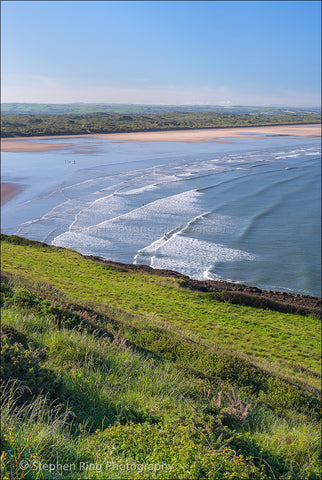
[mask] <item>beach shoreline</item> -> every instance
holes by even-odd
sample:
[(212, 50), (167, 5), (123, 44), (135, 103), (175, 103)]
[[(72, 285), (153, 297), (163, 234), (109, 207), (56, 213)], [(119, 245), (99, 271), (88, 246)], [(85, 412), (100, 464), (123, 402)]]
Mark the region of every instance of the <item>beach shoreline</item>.
[[(153, 132), (153, 134), (161, 134), (163, 139), (166, 136), (169, 142), (169, 134), (179, 134), (186, 133), (191, 134), (195, 133), (199, 135), (200, 131), (203, 135), (214, 134), (221, 135), (216, 137), (220, 140), (227, 138), (228, 143), (230, 141), (232, 130), (235, 135), (246, 135), (255, 140), (255, 144), (265, 144), (276, 146), (279, 142), (288, 144), (291, 143), (291, 151), (294, 145), (299, 145), (300, 151), (302, 151), (302, 145), (307, 145), (311, 148), (313, 143), (318, 144), (317, 137), (310, 135), (308, 136), (309, 133), (317, 133), (319, 129), (314, 126), (313, 132), (306, 127), (302, 126), (297, 126), (296, 131), (301, 135), (284, 138), (281, 134), (281, 128), (265, 128), (229, 129), (205, 129), (198, 131), (185, 131), (157, 132)], [(194, 150), (202, 152), (204, 148), (208, 153), (208, 149), (217, 151), (223, 148), (215, 143), (210, 143), (202, 145), (202, 143), (194, 145), (193, 143), (179, 144), (173, 145), (160, 142), (161, 143), (139, 144), (135, 145), (135, 143), (119, 142), (111, 142), (104, 140), (100, 141), (95, 139), (102, 136), (88, 135), (87, 136), (78, 141), (78, 137), (71, 136), (71, 145), (73, 145), (73, 150), (62, 151), (60, 150), (52, 157), (56, 158), (60, 158), (61, 156), (69, 158), (71, 157), (70, 153), (74, 152), (78, 149), (88, 148), (89, 145), (96, 146), (101, 145), (100, 150), (101, 156), (100, 160), (105, 164), (105, 157), (104, 152), (106, 151), (110, 155), (112, 152), (121, 150), (125, 148), (126, 153), (129, 149), (131, 152), (137, 148), (140, 156), (142, 151), (144, 151), (144, 155), (152, 149), (155, 151), (160, 147), (162, 152), (165, 148), (168, 153), (169, 149), (175, 148), (181, 151), (181, 147), (189, 152), (194, 152)], [(23, 183), (30, 178), (26, 172), (20, 172), (20, 178), (13, 174), (6, 176), (4, 179), (8, 185), (4, 188), (7, 190), (9, 197), (5, 195), (2, 204), (3, 205), (10, 200), (10, 202), (3, 210), (10, 210), (11, 205), (15, 206), (15, 200), (11, 200), (16, 195), (22, 190), (19, 187), (20, 182)], [(35, 165), (41, 164), (47, 160), (51, 162), (52, 154), (43, 155), (45, 154), (31, 155), (30, 154), (26, 156), (29, 157), (31, 162), (35, 159)], [(81, 168), (84, 164), (87, 170), (92, 160), (90, 152), (85, 158), (81, 158), (80, 160)], [(21, 154), (8, 156), (6, 161), (14, 163), (15, 161), (20, 162)], [(237, 150), (242, 142), (241, 140), (236, 139), (232, 144), (227, 146), (228, 150), (236, 148)], [(244, 140), (243, 143), (248, 152), (249, 145), (253, 144), (252, 140)], [(115, 137), (119, 138), (121, 135), (124, 139), (124, 134), (116, 134), (114, 135), (104, 135), (103, 137), (108, 138)], [(24, 198), (29, 191), (34, 192), (29, 186), (27, 192), (17, 197), (17, 204), (22, 196)], [(315, 149), (309, 148), (308, 155), (315, 155), (316, 153)], [(263, 138), (262, 134), (265, 129), (266, 140), (261, 140), (257, 141), (258, 138)], [(66, 139), (59, 137), (54, 137), (60, 139), (56, 142), (64, 142), (66, 145)], [(283, 135), (289, 135), (289, 126), (288, 129), (283, 129)], [(144, 135), (147, 142), (147, 134), (149, 137), (152, 132), (146, 132)], [(79, 168), (78, 161), (75, 169), (73, 168), (72, 172)], [(279, 281), (274, 283), (270, 285), (280, 285)], [(51, 137), (47, 140), (50, 144), (54, 144), (50, 139)], [(42, 146), (46, 146), (46, 143), (38, 143)], [(291, 158), (290, 163), (291, 165), (295, 159)], [(227, 275), (227, 278), (234, 278), (234, 276)], [(64, 160), (60, 163), (66, 164), (66, 159)], [(26, 141), (32, 144), (32, 139)], [(64, 170), (70, 171), (68, 166), (68, 170), (63, 166)], [(251, 136), (255, 131), (257, 135)], [(25, 138), (20, 143), (26, 142)], [(114, 155), (112, 155), (113, 161), (115, 161)], [(27, 183), (32, 185), (29, 179)], [(225, 138), (223, 135), (230, 135)], [(97, 161), (94, 155), (94, 162)], [(227, 195), (231, 196), (230, 191)], [(302, 292), (306, 291), (303, 287)], [(86, 179), (88, 174), (86, 170)], [(294, 134), (294, 126), (292, 130)], [(223, 150), (225, 152), (226, 145)], [(291, 157), (296, 156), (291, 154)], [(162, 232), (167, 231), (162, 229)], [(44, 137), (37, 137), (42, 139)], [(29, 167), (29, 161), (28, 163), (28, 169)], [(19, 204), (18, 208), (21, 208)], [(137, 132), (135, 135), (138, 136)]]
[(8, 202), (13, 198), (24, 190), (23, 186), (19, 184), (11, 182), (1, 182), (1, 206), (5, 205)]
[[(178, 142), (195, 143), (212, 142), (229, 143), (229, 140), (263, 138), (270, 136), (321, 137), (321, 124), (308, 124), (306, 125), (291, 125), (252, 127), (209, 128), (205, 129), (177, 130), (118, 133), (69, 135), (4, 138), (1, 139), (1, 151), (6, 152), (36, 152), (57, 150), (74, 148), (77, 144), (77, 138), (89, 138), (103, 139), (117, 141), (142, 142)], [(62, 143), (42, 143), (38, 140), (62, 140)], [(63, 139), (74, 139), (76, 143), (63, 143)]]
[(209, 292), (223, 295), (216, 297), (222, 301), (228, 301), (235, 304), (256, 306), (259, 308), (269, 308), (273, 310), (303, 314), (313, 314), (321, 317), (321, 297), (296, 293), (290, 293), (278, 290), (266, 290), (253, 286), (227, 280), (197, 280), (193, 279), (188, 276), (176, 271), (167, 269), (159, 269), (146, 265), (121, 263), (116, 261), (108, 260), (92, 255), (81, 255), (81, 256), (95, 263), (108, 266), (124, 272), (131, 271), (150, 274), (163, 277), (180, 279), (182, 287), (205, 292)]

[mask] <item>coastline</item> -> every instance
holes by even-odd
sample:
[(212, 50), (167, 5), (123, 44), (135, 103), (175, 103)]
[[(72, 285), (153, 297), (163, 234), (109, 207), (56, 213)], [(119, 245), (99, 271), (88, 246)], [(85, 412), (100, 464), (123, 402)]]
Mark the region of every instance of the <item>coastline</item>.
[[(101, 134), (88, 134), (72, 135), (1, 138), (1, 151), (6, 152), (36, 152), (57, 150), (74, 148), (77, 144), (77, 138), (93, 138), (117, 141), (142, 142), (181, 142), (192, 143), (215, 142), (229, 142), (230, 139), (241, 138), (247, 139), (258, 138), (264, 138), (267, 136), (278, 136), (321, 137), (321, 124), (310, 124), (306, 125), (288, 125), (256, 127), (241, 127), (217, 128), (182, 130), (175, 130), (144, 132), (113, 133)], [(76, 143), (42, 143), (38, 140), (52, 140), (74, 139)]]
[(126, 264), (109, 260), (105, 260), (99, 257), (82, 255), (85, 259), (123, 271), (132, 271), (151, 274), (159, 276), (170, 277), (178, 279), (182, 287), (209, 293), (214, 293), (214, 299), (221, 301), (243, 305), (253, 306), (259, 308), (267, 308), (285, 313), (312, 314), (322, 317), (322, 298), (308, 295), (281, 291), (265, 290), (240, 283), (223, 280), (195, 280), (185, 275), (173, 270), (156, 269), (146, 265)]
[(267, 136), (283, 135), (292, 136), (290, 135), (305, 137), (317, 137), (321, 136), (321, 124), (311, 124), (309, 125), (270, 126), (264, 127), (240, 127), (218, 128), (203, 129), (162, 131), (150, 132), (135, 132), (111, 134), (92, 134), (97, 138), (105, 138), (139, 142), (147, 142), (162, 141), (195, 143), (204, 142), (219, 141), (223, 139), (233, 139), (238, 138), (253, 139), (255, 134), (257, 138), (263, 138)]
[[(240, 283), (223, 280), (195, 280), (183, 274), (176, 271), (164, 269), (155, 269), (149, 266), (145, 265), (128, 264), (104, 259), (100, 257), (91, 255), (89, 256), (76, 252), (82, 257), (92, 262), (100, 264), (103, 267), (111, 268), (121, 272), (133, 271), (138, 273), (154, 275), (177, 279), (181, 287), (204, 292), (212, 293), (214, 300), (235, 304), (273, 310), (288, 313), (294, 313), (306, 315), (312, 314), (318, 317), (322, 317), (322, 308), (321, 297), (310, 296), (310, 295), (280, 291), (265, 290), (252, 286)], [(58, 247), (41, 242), (14, 235), (8, 235), (1, 233), (0, 236), (1, 241), (8, 242), (16, 245), (31, 246), (37, 246), (43, 249), (74, 250), (63, 247)]]
[[(199, 142), (200, 134), (204, 140), (200, 141), (220, 141), (226, 138), (228, 143), (232, 138), (251, 138), (249, 139), (265, 138), (264, 136), (272, 136), (291, 135), (290, 128), (293, 135), (300, 137), (310, 137), (315, 138), (320, 136), (321, 125), (296, 125), (298, 126), (270, 127), (249, 127), (221, 129), (183, 130), (151, 132), (135, 132), (124, 134), (90, 134), (79, 137), (91, 139), (94, 138), (104, 138), (112, 140), (127, 141), (144, 141), (148, 142), (159, 141), (187, 141), (183, 136), (187, 135), (192, 136), (191, 142)], [(294, 294), (290, 294), (282, 292), (274, 292), (261, 290), (255, 287), (247, 286), (236, 283), (208, 281), (202, 281), (201, 285), (195, 280), (186, 277), (182, 280), (188, 283), (191, 288), (196, 288), (203, 291), (216, 292), (232, 292), (250, 295), (258, 295), (262, 297), (266, 297), (273, 301), (289, 304), (283, 300), (289, 300), (294, 297), (297, 297), (295, 304), (302, 308), (299, 303), (299, 299), (304, 298), (317, 298), (306, 295)], [(32, 137), (16, 139), (1, 139), (11, 142), (17, 141), (20, 145), (19, 151), (30, 151), (28, 150), (23, 150), (25, 142), (31, 145), (31, 152), (55, 149), (62, 149), (68, 147), (78, 147), (76, 142), (79, 136), (72, 135), (67, 137), (74, 139), (76, 143), (48, 143), (50, 144), (37, 143), (37, 140), (50, 139), (64, 140), (65, 137)], [(1, 205), (3, 206), (16, 195), (20, 193), (25, 187), (13, 182), (5, 182), (1, 187)], [(177, 272), (173, 272), (174, 276), (183, 278), (184, 276)], [(163, 275), (163, 271), (151, 269), (159, 275)], [(131, 269), (132, 265), (122, 264)], [(172, 140), (174, 135), (177, 140)], [(117, 262), (110, 262), (116, 265)], [(135, 135), (136, 140), (132, 140)], [(255, 132), (256, 136), (252, 136)], [(153, 140), (150, 136), (154, 136)]]

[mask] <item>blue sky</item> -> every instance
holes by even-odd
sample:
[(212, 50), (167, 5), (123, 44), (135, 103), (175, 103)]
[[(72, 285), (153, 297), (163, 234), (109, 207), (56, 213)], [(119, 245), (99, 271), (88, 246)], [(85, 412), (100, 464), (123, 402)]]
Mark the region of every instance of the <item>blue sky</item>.
[(119, 1), (3, 1), (1, 11), (2, 102), (38, 102), (53, 103), (86, 102), (118, 103), (271, 105), (316, 106), (320, 104), (321, 72), (321, 3), (317, 1)]

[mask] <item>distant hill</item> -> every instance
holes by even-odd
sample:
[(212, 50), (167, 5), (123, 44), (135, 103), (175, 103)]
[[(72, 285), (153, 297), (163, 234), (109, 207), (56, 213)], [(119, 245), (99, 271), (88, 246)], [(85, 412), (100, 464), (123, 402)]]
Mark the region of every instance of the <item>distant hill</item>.
[(172, 111), (181, 112), (205, 112), (226, 113), (249, 114), (276, 115), (282, 114), (293, 115), (321, 115), (321, 107), (301, 108), (282, 106), (242, 106), (190, 105), (152, 105), (130, 104), (98, 103), (43, 104), (39, 103), (1, 103), (1, 114), (81, 114), (101, 112), (104, 113), (157, 113), (164, 113)]

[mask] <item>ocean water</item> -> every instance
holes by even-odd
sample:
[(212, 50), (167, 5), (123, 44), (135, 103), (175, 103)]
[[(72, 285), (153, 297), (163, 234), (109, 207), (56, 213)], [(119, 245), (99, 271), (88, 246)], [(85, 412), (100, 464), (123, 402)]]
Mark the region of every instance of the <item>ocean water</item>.
[(321, 157), (320, 139), (279, 136), (259, 138), (255, 134), (252, 139), (235, 139), (205, 143), (159, 142), (136, 143), (84, 138), (72, 139), (60, 139), (55, 141), (72, 144), (70, 149), (45, 152), (2, 153), (2, 181), (14, 181), (25, 186), (25, 190), (1, 208), (2, 232), (75, 249), (84, 254), (127, 263), (146, 264), (155, 268), (176, 270), (196, 279), (225, 279), (262, 288), (315, 295), (321, 295), (320, 243)]

